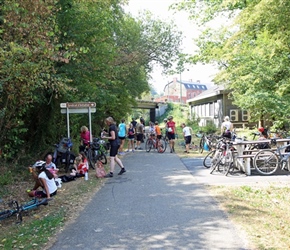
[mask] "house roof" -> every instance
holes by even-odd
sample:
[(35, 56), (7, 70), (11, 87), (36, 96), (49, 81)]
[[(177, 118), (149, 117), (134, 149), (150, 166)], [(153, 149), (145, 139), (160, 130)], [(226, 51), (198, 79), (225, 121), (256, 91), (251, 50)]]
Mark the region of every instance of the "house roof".
[[(203, 84), (198, 83), (200, 82), (184, 81), (178, 81), (178, 80), (175, 82), (183, 84), (186, 89), (200, 90), (205, 91), (207, 90), (207, 86)], [(164, 88), (164, 92), (166, 87), (167, 86), (174, 82), (175, 81), (173, 81), (169, 82)]]
[[(182, 83), (186, 89), (191, 89), (200, 90), (204, 91), (207, 90), (207, 86), (203, 84), (191, 82), (187, 82), (183, 81), (181, 83)], [(176, 82), (179, 82), (180, 83), (179, 81)]]
[(219, 95), (224, 93), (225, 89), (224, 90), (224, 86), (220, 85), (216, 85), (211, 88), (205, 91), (204, 91), (195, 97), (186, 101), (188, 102), (186, 103), (193, 102), (204, 99), (215, 96)]

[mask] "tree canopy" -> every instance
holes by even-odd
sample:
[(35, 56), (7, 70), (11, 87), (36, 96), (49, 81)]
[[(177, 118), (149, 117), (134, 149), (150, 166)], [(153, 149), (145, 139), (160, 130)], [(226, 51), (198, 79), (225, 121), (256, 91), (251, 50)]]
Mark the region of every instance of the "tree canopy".
[[(149, 74), (152, 70), (152, 63), (159, 63), (165, 70), (169, 69), (179, 53), (179, 46), (181, 42), (181, 34), (176, 31), (176, 27), (153, 17), (150, 13), (144, 13), (137, 18), (133, 18), (122, 9), (126, 1), (118, 0), (33, 0), (11, 1), (0, 0), (0, 148), (1, 156), (8, 160), (20, 152), (27, 152), (44, 151), (50, 145), (58, 141), (59, 137), (66, 134), (66, 119), (60, 112), (60, 102), (96, 102), (97, 111), (93, 116), (93, 134), (97, 136), (98, 132), (103, 125), (104, 118), (111, 115), (117, 121), (129, 114), (138, 97), (151, 90), (148, 84)], [(87, 119), (83, 116), (71, 116), (71, 135), (78, 138), (81, 125), (87, 124)]]
[[(290, 21), (290, 2), (286, 0), (236, 0), (232, 1), (224, 0), (213, 0), (209, 1), (193, 0), (189, 0), (176, 5), (175, 8), (185, 10), (189, 12), (192, 19), (198, 23), (203, 30), (202, 34), (196, 41), (198, 45), (199, 49), (192, 58), (193, 62), (215, 63), (221, 69), (215, 78), (215, 83), (225, 85), (231, 92), (234, 103), (243, 109), (250, 111), (251, 119), (255, 121), (260, 120), (268, 120), (275, 123), (277, 127), (281, 126), (289, 120), (290, 102), (289, 96), (290, 86), (289, 70), (290, 62), (290, 49), (289, 45), (290, 33), (289, 29)], [(220, 20), (223, 20), (223, 25), (216, 27), (216, 23)]]

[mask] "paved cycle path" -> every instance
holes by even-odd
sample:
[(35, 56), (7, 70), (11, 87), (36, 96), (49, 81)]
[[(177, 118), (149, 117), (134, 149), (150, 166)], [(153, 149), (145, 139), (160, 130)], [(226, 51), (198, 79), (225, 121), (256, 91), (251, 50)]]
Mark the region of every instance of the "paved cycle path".
[(69, 224), (57, 237), (55, 242), (50, 249), (54, 250), (67, 249), (80, 249), (84, 250), (99, 249), (185, 249), (204, 249), (208, 250), (215, 249), (231, 250), (240, 249), (249, 249), (242, 233), (238, 231), (218, 205), (216, 201), (209, 195), (206, 189), (185, 166), (177, 155), (168, 153), (160, 154), (153, 152), (138, 151), (125, 155), (122, 159), (127, 171), (124, 175), (118, 176), (119, 167), (115, 169), (114, 177), (107, 180), (104, 186), (98, 191), (73, 223)]

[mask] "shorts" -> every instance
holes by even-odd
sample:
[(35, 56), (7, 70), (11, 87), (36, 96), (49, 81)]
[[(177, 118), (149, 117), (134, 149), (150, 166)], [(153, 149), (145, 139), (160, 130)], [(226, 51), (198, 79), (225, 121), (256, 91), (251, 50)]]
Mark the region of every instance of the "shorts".
[(192, 137), (190, 136), (186, 136), (185, 138), (185, 142), (186, 144), (190, 144), (191, 142)]
[(137, 139), (136, 137), (137, 141), (142, 141), (143, 137), (143, 134), (142, 133), (138, 133), (137, 135)]
[[(34, 191), (34, 196), (38, 198), (46, 198), (47, 196), (47, 194), (42, 191)], [(57, 189), (56, 191), (50, 194), (51, 197), (57, 194)]]
[(157, 139), (161, 139), (162, 137), (162, 135), (157, 135)]
[(123, 137), (119, 137), (121, 136), (117, 137), (121, 140), (125, 140), (126, 137), (125, 136)]
[(168, 139), (170, 140), (174, 140), (175, 138), (175, 134), (173, 133), (168, 133)]
[(119, 147), (119, 145), (116, 145), (112, 146), (111, 144), (110, 151), (110, 157), (115, 157), (117, 155)]
[(132, 138), (128, 137), (128, 140), (134, 140), (136, 138), (132, 137), (134, 138), (130, 137)]

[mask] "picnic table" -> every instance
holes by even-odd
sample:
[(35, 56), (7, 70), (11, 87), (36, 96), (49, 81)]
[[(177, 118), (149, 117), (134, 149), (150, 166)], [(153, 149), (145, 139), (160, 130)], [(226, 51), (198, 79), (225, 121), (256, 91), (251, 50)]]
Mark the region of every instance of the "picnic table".
[(257, 152), (258, 152), (264, 149), (257, 149), (251, 150), (249, 151), (245, 150), (245, 145), (263, 143), (271, 143), (271, 139), (276, 139), (277, 144), (273, 148), (272, 146), (270, 150), (276, 151), (277, 147), (278, 146), (282, 146), (286, 145), (290, 142), (290, 138), (288, 139), (280, 139), (273, 138), (269, 139), (262, 140), (248, 141), (238, 140), (236, 139), (233, 143), (236, 149), (237, 155), (237, 162), (239, 169), (249, 176), (251, 175), (251, 163)]

